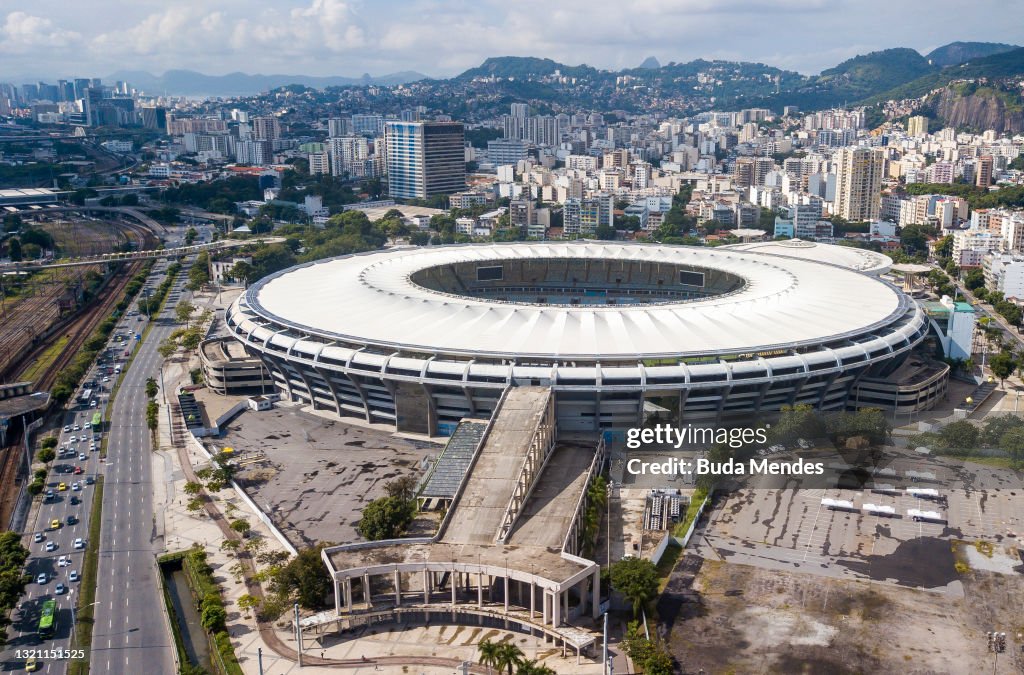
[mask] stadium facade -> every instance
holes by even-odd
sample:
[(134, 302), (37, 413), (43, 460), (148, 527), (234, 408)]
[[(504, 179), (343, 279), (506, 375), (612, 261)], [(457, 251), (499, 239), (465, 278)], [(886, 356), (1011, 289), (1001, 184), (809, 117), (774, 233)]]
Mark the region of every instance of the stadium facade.
[(929, 409), (945, 392), (947, 369), (914, 370), (921, 360), (911, 356), (929, 332), (925, 312), (899, 288), (869, 273), (826, 262), (752, 251), (581, 241), (517, 243), (392, 249), (325, 260), (290, 268), (251, 285), (227, 311), (227, 325), (249, 354), (262, 359), (282, 396), (351, 419), (391, 425), (398, 431), (447, 434), (465, 417), (488, 417), (507, 386), (549, 386), (556, 396), (559, 429), (584, 431), (635, 426), (652, 413), (674, 420), (726, 422), (778, 411), (783, 404), (807, 403), (826, 411), (869, 405), (904, 411)]

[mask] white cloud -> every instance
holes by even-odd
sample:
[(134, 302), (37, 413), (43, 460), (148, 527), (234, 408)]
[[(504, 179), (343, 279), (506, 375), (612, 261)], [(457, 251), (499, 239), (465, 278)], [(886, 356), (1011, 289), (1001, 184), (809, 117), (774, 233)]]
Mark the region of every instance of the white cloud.
[(82, 38), (78, 32), (64, 30), (55, 26), (50, 19), (31, 15), (21, 11), (14, 11), (7, 15), (0, 30), (0, 52), (18, 54), (23, 54), (38, 48), (58, 48), (75, 44)]
[(1024, 0), (976, 0), (966, 15), (959, 0), (934, 0), (925, 14), (913, 3), (893, 3), (889, 0), (685, 0), (515, 0), (180, 0), (168, 5), (164, 0), (87, 0), (0, 0), (10, 13), (0, 16), (0, 54), (6, 55), (2, 69), (8, 74), (104, 74), (126, 67), (160, 72), (172, 68), (189, 68), (212, 74), (234, 71), (349, 75), (414, 70), (437, 76), (455, 74), (492, 56), (513, 55), (547, 57), (572, 65), (586, 63), (599, 68), (633, 67), (650, 54), (664, 63), (702, 58), (740, 58), (814, 74), (856, 53), (895, 46), (927, 47), (938, 41), (936, 35), (947, 35), (948, 39), (1020, 42), (1012, 22), (994, 20), (1024, 8)]

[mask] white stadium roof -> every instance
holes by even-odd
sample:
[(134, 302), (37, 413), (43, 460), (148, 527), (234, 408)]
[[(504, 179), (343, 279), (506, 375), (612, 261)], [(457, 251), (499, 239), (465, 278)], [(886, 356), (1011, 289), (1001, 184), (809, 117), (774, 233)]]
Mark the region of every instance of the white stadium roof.
[[(251, 286), (245, 297), (249, 310), (283, 328), (350, 342), (443, 354), (525, 355), (614, 359), (768, 350), (857, 336), (894, 321), (906, 312), (908, 299), (896, 289), (872, 277), (832, 265), (735, 250), (587, 241), (518, 243), (394, 249), (315, 262), (278, 273)], [(410, 280), (410, 274), (425, 268), (458, 263), (542, 258), (611, 259), (690, 265), (723, 270), (746, 280), (745, 287), (728, 294), (696, 300), (644, 305), (537, 305), (446, 294), (419, 286)]]
[(729, 245), (723, 248), (768, 254), (827, 263), (874, 275), (880, 275), (889, 270), (893, 263), (891, 258), (881, 253), (851, 246), (844, 246), (807, 241), (798, 239), (779, 241), (767, 241), (744, 243)]

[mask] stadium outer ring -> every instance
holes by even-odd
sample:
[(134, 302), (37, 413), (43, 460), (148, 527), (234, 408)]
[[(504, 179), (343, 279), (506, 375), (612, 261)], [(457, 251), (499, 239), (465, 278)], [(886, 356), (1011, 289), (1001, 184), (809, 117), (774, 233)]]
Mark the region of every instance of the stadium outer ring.
[[(846, 408), (860, 378), (879, 378), (895, 369), (926, 336), (929, 325), (921, 309), (898, 288), (879, 279), (841, 267), (761, 253), (671, 246), (584, 241), (519, 243), (390, 249), (314, 262), (281, 271), (253, 284), (227, 311), (228, 327), (250, 353), (262, 359), (283, 396), (347, 417), (394, 425), (399, 430), (442, 434), (464, 416), (489, 414), (502, 389), (513, 384), (551, 385), (557, 394), (560, 426), (584, 430), (635, 425), (642, 417), (645, 397), (689, 419), (719, 419), (777, 410), (783, 404), (808, 403), (825, 410)], [(739, 290), (704, 299), (636, 306), (558, 306), (499, 301), (427, 289), (413, 282), (410, 275), (427, 268), (454, 264), (563, 259), (586, 266), (586, 261), (629, 261), (644, 265), (679, 265), (734, 274), (745, 281)]]

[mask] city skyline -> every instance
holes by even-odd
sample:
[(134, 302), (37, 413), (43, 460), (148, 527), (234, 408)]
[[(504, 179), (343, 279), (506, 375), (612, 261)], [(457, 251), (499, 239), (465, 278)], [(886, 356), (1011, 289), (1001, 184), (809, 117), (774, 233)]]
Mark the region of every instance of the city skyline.
[[(924, 14), (912, 5), (827, 3), (820, 0), (734, 0), (712, 3), (701, 0), (678, 0), (653, 7), (648, 3), (627, 2), (595, 11), (592, 4), (572, 1), (553, 11), (539, 3), (516, 4), (419, 1), (412, 3), (310, 0), (207, 3), (184, 1), (168, 6), (146, 3), (116, 6), (107, 0), (94, 0), (88, 6), (14, 0), (0, 15), (0, 50), (6, 79), (70, 76), (106, 76), (121, 70), (144, 70), (157, 74), (174, 69), (191, 69), (213, 75), (235, 72), (358, 76), (366, 72), (376, 76), (402, 71), (417, 71), (433, 77), (451, 77), (491, 57), (511, 55), (550, 58), (568, 65), (586, 64), (603, 69), (635, 68), (649, 55), (663, 63), (700, 58), (753, 61), (811, 75), (858, 54), (893, 47), (910, 47), (924, 53), (945, 43), (946, 18), (955, 10), (952, 2), (932, 3)], [(1024, 9), (1024, 2), (998, 3), (984, 0), (958, 19), (955, 39), (1013, 43), (1019, 41), (1011, 22), (993, 22), (998, 15)]]

